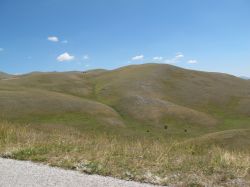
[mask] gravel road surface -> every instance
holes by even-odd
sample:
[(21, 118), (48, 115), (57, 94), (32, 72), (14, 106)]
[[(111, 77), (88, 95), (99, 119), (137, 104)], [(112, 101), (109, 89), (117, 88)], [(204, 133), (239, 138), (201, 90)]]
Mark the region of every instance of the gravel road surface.
[(44, 165), (34, 163), (25, 161), (20, 161), (5, 159), (0, 158), (0, 187), (61, 187), (152, 187), (153, 185), (139, 183), (130, 181), (126, 181), (117, 179), (111, 177), (107, 177), (95, 175), (91, 175), (83, 174), (79, 172), (75, 171), (65, 170), (59, 168), (55, 168)]

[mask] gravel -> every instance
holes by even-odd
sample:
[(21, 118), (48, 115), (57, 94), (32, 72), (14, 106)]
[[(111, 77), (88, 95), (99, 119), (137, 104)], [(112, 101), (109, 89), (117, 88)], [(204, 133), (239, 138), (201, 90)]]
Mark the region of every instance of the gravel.
[(19, 161), (8, 159), (4, 159), (0, 158), (0, 187), (58, 187), (104, 187), (151, 187), (154, 185), (140, 183), (131, 181), (127, 181), (116, 179), (111, 177), (107, 177), (96, 175), (89, 175), (85, 174), (75, 171), (65, 170), (44, 165), (34, 163), (27, 161)]

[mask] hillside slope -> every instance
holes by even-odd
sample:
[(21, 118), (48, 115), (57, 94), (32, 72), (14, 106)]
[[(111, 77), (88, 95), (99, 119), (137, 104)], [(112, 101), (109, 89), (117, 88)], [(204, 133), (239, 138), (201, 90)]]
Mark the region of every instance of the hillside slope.
[(95, 90), (95, 94), (98, 100), (111, 106), (125, 116), (140, 121), (153, 124), (168, 124), (166, 125), (176, 124), (189, 126), (198, 126), (202, 128), (211, 128), (217, 125), (223, 126), (225, 119), (233, 119), (230, 123), (234, 123), (234, 119), (242, 119), (242, 121), (249, 121), (250, 113), (249, 109), (250, 87), (250, 82), (230, 75), (217, 73), (212, 73), (188, 70), (169, 65), (161, 64), (145, 64), (143, 65), (135, 65), (122, 68), (102, 74), (94, 78)]
[(11, 77), (12, 75), (2, 72), (0, 72), (0, 79), (5, 79)]
[(249, 186), (250, 167), (249, 163), (250, 141), (250, 81), (230, 75), (189, 70), (165, 64), (144, 64), (124, 67), (113, 70), (94, 70), (83, 72), (35, 72), (23, 75), (15, 76), (3, 74), (4, 78), (0, 79), (0, 157), (24, 160), (29, 160), (80, 171), (125, 179), (164, 185), (197, 186)]
[(204, 72), (189, 70), (165, 64), (145, 64), (141, 65), (133, 65), (109, 71), (101, 70), (94, 70), (86, 72), (44, 73), (34, 73), (17, 76), (13, 79), (4, 79), (0, 80), (0, 114), (1, 118), (11, 120), (18, 120), (23, 122), (52, 123), (66, 123), (69, 125), (77, 123), (81, 126), (97, 124), (101, 126), (133, 126), (134, 129), (137, 126), (143, 129), (151, 127), (157, 129), (168, 128), (168, 132), (176, 134), (186, 132), (191, 130), (195, 135), (197, 133), (238, 128), (248, 128), (250, 119), (250, 82), (230, 75), (225, 74)]

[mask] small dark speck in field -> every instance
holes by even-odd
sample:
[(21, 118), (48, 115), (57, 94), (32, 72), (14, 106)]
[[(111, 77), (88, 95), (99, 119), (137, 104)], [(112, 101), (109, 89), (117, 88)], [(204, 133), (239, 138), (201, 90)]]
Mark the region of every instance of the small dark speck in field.
[(166, 129), (167, 131), (168, 128), (167, 124), (166, 126), (165, 124), (164, 129)]
[(187, 129), (185, 129), (184, 132), (187, 132)]
[(146, 131), (149, 132), (149, 130)]

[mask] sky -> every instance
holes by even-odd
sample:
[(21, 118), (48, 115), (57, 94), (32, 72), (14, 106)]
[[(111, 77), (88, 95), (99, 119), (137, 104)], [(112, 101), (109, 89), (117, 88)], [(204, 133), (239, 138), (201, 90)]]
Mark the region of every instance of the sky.
[(0, 0), (0, 71), (14, 74), (18, 74), (36, 71), (68, 71), (77, 70), (82, 71), (99, 68), (112, 69), (128, 65), (154, 62), (170, 64), (186, 68), (205, 71), (229, 73), (238, 76), (250, 76), (250, 0), (244, 0), (43, 0), (39, 1), (29, 0)]

